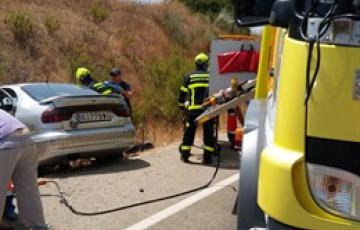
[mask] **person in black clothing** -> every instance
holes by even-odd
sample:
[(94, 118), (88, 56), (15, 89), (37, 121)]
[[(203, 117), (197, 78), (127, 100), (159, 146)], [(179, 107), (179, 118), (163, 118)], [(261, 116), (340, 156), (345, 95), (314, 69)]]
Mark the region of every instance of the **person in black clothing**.
[[(179, 148), (181, 155), (181, 159), (185, 162), (189, 162), (191, 147), (193, 145), (195, 134), (197, 127), (195, 120), (200, 114), (204, 112), (204, 109), (202, 105), (204, 101), (209, 95), (208, 89), (209, 85), (209, 80), (208, 65), (209, 59), (207, 55), (202, 53), (195, 57), (195, 61), (196, 71), (184, 77), (184, 82), (180, 89), (180, 93), (178, 101), (178, 105), (180, 109), (186, 112), (185, 130), (182, 143)], [(215, 152), (215, 142), (213, 134), (214, 130), (214, 119), (203, 123), (203, 131), (204, 151), (203, 164), (212, 164), (212, 156)]]
[(131, 105), (130, 100), (132, 96), (132, 92), (130, 84), (129, 84), (125, 81), (123, 79), (121, 70), (118, 68), (113, 68), (110, 72), (110, 76), (111, 78), (108, 84), (113, 85), (116, 89), (120, 89), (118, 91), (124, 96), (126, 103), (129, 108), (131, 114)]

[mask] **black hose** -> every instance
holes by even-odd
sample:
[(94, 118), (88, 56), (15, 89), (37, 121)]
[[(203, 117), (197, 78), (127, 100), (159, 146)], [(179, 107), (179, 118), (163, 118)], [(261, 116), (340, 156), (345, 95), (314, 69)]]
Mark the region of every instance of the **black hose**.
[[(310, 46), (307, 59), (306, 74), (306, 86), (305, 105), (307, 106), (314, 86), (317, 79), (320, 68), (321, 60), (321, 46), (320, 48), (321, 43), (320, 41), (321, 37), (323, 37), (330, 26), (330, 23), (333, 19), (335, 17), (334, 14), (336, 10), (337, 6), (337, 0), (336, 2), (335, 0), (330, 9), (326, 14), (323, 19), (320, 23), (315, 38), (307, 38), (308, 41)], [(314, 72), (311, 79), (310, 78), (310, 74), (312, 54), (314, 43), (316, 43), (317, 54), (317, 58)], [(310, 14), (308, 11), (304, 18), (302, 24), (303, 26), (304, 21), (307, 21)], [(301, 33), (302, 31), (302, 35), (304, 31), (302, 26)]]
[(206, 188), (210, 186), (216, 177), (217, 174), (219, 170), (220, 162), (220, 155), (222, 154), (218, 154), (217, 165), (216, 163), (216, 168), (211, 178), (205, 185), (189, 190), (171, 195), (150, 200), (131, 204), (111, 209), (101, 211), (93, 212), (89, 212), (79, 211), (73, 207), (67, 199), (66, 200), (65, 194), (61, 188), (61, 187), (58, 182), (54, 181), (44, 181), (44, 183), (51, 183), (55, 185), (59, 193), (58, 197), (60, 197), (60, 203), (62, 203), (73, 213), (77, 215), (86, 216), (93, 216), (107, 214), (132, 208), (145, 205), (162, 201), (171, 199), (189, 194), (193, 193)]

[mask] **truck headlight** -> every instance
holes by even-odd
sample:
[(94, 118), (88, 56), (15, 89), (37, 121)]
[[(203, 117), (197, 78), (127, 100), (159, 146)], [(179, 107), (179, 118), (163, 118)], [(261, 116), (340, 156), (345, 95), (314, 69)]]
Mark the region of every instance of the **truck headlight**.
[(360, 220), (360, 177), (349, 172), (339, 169), (315, 164), (307, 163), (308, 178), (312, 194), (318, 204), (323, 208), (329, 212), (340, 216), (356, 220)]
[[(346, 45), (356, 46), (360, 45), (360, 21), (356, 21), (351, 19), (336, 19), (331, 22), (331, 25), (320, 40), (321, 42), (329, 44)], [(318, 32), (318, 28), (321, 21), (322, 22), (323, 18), (315, 17), (317, 18), (310, 18), (308, 22), (307, 32), (309, 37), (315, 38)]]

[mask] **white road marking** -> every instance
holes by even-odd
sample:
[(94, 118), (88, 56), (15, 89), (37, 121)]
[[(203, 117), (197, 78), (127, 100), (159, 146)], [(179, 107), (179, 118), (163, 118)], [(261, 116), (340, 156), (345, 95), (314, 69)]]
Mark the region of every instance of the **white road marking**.
[(141, 230), (146, 229), (173, 215), (178, 212), (186, 208), (212, 194), (235, 182), (240, 178), (238, 173), (218, 183), (191, 196), (155, 214), (129, 227), (124, 230)]

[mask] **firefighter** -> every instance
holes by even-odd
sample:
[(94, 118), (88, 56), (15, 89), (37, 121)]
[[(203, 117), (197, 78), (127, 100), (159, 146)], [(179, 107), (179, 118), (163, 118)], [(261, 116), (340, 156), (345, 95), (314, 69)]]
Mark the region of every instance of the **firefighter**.
[(92, 77), (91, 73), (88, 69), (83, 67), (79, 67), (76, 71), (75, 76), (76, 74), (76, 79), (77, 83), (81, 85), (89, 88), (93, 90), (97, 91), (94, 86), (96, 84), (97, 84), (93, 77)]
[(103, 95), (117, 94), (121, 94), (122, 90), (123, 91), (121, 87), (114, 84), (112, 84), (108, 81), (98, 82), (95, 81), (91, 74), (90, 70), (84, 67), (79, 67), (76, 71), (76, 75), (75, 73), (77, 83), (81, 85), (89, 88)]
[[(185, 162), (189, 162), (191, 147), (193, 145), (195, 134), (197, 127), (195, 120), (200, 114), (204, 112), (202, 105), (204, 101), (208, 96), (209, 78), (208, 68), (209, 58), (206, 54), (200, 53), (195, 58), (195, 66), (196, 70), (190, 74), (184, 77), (184, 82), (180, 89), (180, 93), (178, 101), (180, 109), (186, 112), (185, 121), (185, 129), (182, 143), (179, 148), (181, 155), (181, 160)], [(204, 147), (203, 164), (212, 164), (212, 155), (215, 154), (215, 142), (213, 132), (214, 120), (209, 120), (203, 124), (203, 135)]]

